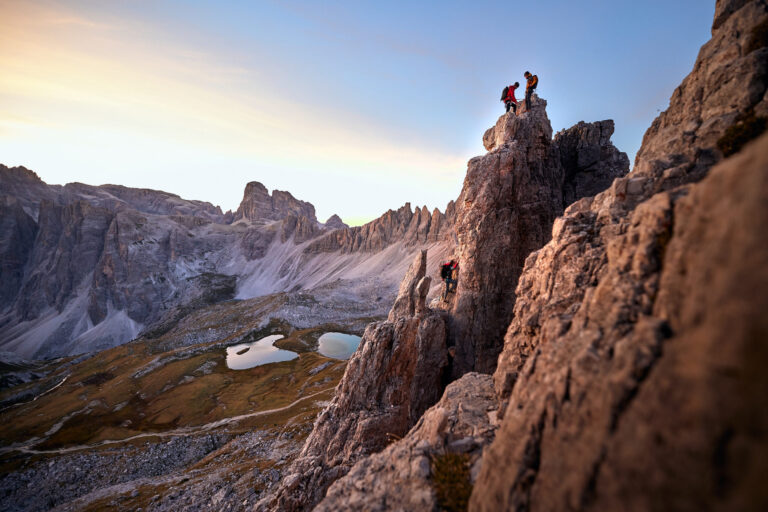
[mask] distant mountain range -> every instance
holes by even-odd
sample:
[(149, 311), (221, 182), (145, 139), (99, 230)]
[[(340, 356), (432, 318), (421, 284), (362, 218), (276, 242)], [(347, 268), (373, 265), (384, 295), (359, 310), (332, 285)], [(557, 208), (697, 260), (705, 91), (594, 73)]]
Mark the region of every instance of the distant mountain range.
[(198, 306), (231, 299), (243, 299), (279, 292), (309, 291), (324, 286), (331, 301), (335, 291), (364, 300), (372, 295), (393, 299), (397, 284), (413, 252), (428, 246), (440, 246), (435, 255), (449, 251), (454, 243), (452, 203), (447, 213), (405, 206), (361, 227), (348, 228), (335, 214), (323, 224), (316, 219), (314, 206), (280, 190), (270, 192), (259, 182), (248, 183), (238, 210), (225, 213), (208, 202), (186, 200), (168, 192), (111, 185), (92, 186), (79, 183), (47, 185), (31, 169), (0, 167), (0, 348), (31, 358), (45, 358), (104, 349), (129, 341), (154, 325)]

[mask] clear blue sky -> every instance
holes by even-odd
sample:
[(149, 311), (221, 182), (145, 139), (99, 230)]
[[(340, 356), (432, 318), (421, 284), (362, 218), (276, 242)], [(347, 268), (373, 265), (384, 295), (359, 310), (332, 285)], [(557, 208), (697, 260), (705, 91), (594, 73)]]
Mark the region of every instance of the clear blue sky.
[(116, 183), (161, 189), (221, 205), (224, 210), (237, 207), (246, 181), (260, 180), (270, 189), (284, 189), (316, 205), (320, 221), (337, 212), (348, 222), (366, 221), (406, 202), (442, 208), (459, 193), (469, 157), (484, 153), (480, 137), (504, 109), (498, 99), (503, 85), (522, 80), (525, 69), (540, 76), (539, 94), (548, 101), (548, 113), (555, 132), (579, 121), (616, 120), (615, 144), (633, 160), (643, 134), (693, 64), (700, 46), (709, 39), (715, 0), (644, 1), (434, 2), (110, 1), (0, 1), (0, 62), (6, 71), (0, 83), (0, 163), (32, 167), (48, 182)]

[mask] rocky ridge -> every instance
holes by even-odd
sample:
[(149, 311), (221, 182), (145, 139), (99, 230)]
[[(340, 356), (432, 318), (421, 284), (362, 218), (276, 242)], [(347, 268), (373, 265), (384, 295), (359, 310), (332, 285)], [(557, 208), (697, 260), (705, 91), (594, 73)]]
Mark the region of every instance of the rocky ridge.
[(452, 242), (454, 238), (453, 229), (455, 210), (453, 200), (446, 206), (446, 212), (442, 213), (436, 208), (430, 213), (426, 206), (411, 211), (411, 204), (407, 203), (397, 210), (389, 210), (379, 218), (363, 226), (347, 227), (332, 232), (316, 240), (305, 249), (306, 253), (336, 252), (349, 253), (358, 251), (367, 252), (378, 252), (398, 240), (408, 245), (414, 245), (442, 241)]
[[(541, 143), (536, 157), (556, 164), (533, 168), (534, 187), (542, 169), (587, 167), (611, 184), (605, 192), (575, 201), (552, 226), (552, 241), (527, 256), (515, 294), (489, 282), (463, 297), (479, 332), (493, 332), (488, 328), (498, 321), (503, 332), (483, 338), (504, 345), (496, 367), (492, 346), (474, 346), (455, 334), (463, 286), (470, 291), (480, 271), (495, 272), (493, 262), (471, 260), (489, 257), (489, 228), (503, 208), (484, 188), (488, 179), (494, 191), (509, 185), (492, 172), (480, 173), (480, 169), (504, 170), (488, 157), (523, 160), (532, 143), (520, 153), (517, 122), (536, 115), (536, 108), (517, 119), (502, 118), (483, 138), (489, 154), (472, 161), (457, 208), (456, 228), (462, 275), (455, 302), (448, 308), (448, 339), (456, 343), (455, 375), (484, 363), (486, 371), (496, 369), (488, 410), (498, 409), (495, 435), (464, 441), (474, 448), (470, 510), (762, 510), (767, 502), (758, 475), (765, 474), (765, 435), (768, 425), (759, 397), (767, 382), (757, 370), (767, 357), (762, 342), (768, 329), (765, 320), (768, 250), (761, 233), (767, 217), (768, 135), (709, 171), (722, 157), (717, 140), (748, 111), (766, 111), (767, 48), (747, 44), (768, 15), (765, 1), (718, 1), (712, 40), (703, 47), (692, 73), (674, 93), (669, 108), (649, 128), (632, 174), (625, 178), (594, 164), (594, 155), (603, 153), (607, 163), (626, 160), (579, 141), (600, 141), (611, 124), (579, 125), (557, 136), (557, 152)], [(433, 420), (450, 402), (448, 390), (440, 403), (424, 413), (423, 420), (402, 439), (379, 453), (362, 459), (329, 489), (318, 510), (437, 509), (433, 468), (424, 460), (429, 453), (460, 453), (462, 444), (449, 449), (443, 440), (456, 421)], [(594, 192), (600, 185), (565, 171), (557, 177), (562, 185), (561, 206), (579, 185)], [(548, 190), (549, 200), (539, 202), (546, 228), (558, 191)], [(465, 396), (458, 399), (459, 407), (478, 405), (482, 400)], [(526, 126), (525, 136), (547, 140), (546, 134)], [(424, 423), (441, 433), (425, 443)], [(486, 303), (485, 290), (505, 296)], [(462, 388), (471, 373), (449, 385)], [(493, 310), (501, 300), (510, 312)]]

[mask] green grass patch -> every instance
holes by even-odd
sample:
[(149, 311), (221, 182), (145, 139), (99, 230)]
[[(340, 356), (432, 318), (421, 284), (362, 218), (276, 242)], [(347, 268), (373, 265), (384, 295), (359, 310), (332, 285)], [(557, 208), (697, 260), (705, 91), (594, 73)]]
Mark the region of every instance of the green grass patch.
[(438, 503), (442, 510), (449, 512), (462, 512), (467, 510), (472, 488), (470, 476), (469, 456), (465, 454), (446, 453), (432, 457), (432, 479)]

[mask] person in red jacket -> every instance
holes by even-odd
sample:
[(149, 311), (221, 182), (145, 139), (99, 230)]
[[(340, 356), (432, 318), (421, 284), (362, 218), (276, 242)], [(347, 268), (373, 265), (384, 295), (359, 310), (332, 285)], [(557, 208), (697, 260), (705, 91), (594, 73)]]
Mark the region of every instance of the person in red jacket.
[(516, 116), (517, 101), (515, 97), (515, 91), (519, 86), (519, 82), (514, 82), (516, 83), (508, 87), (507, 95), (504, 99), (507, 114), (509, 111), (511, 107)]

